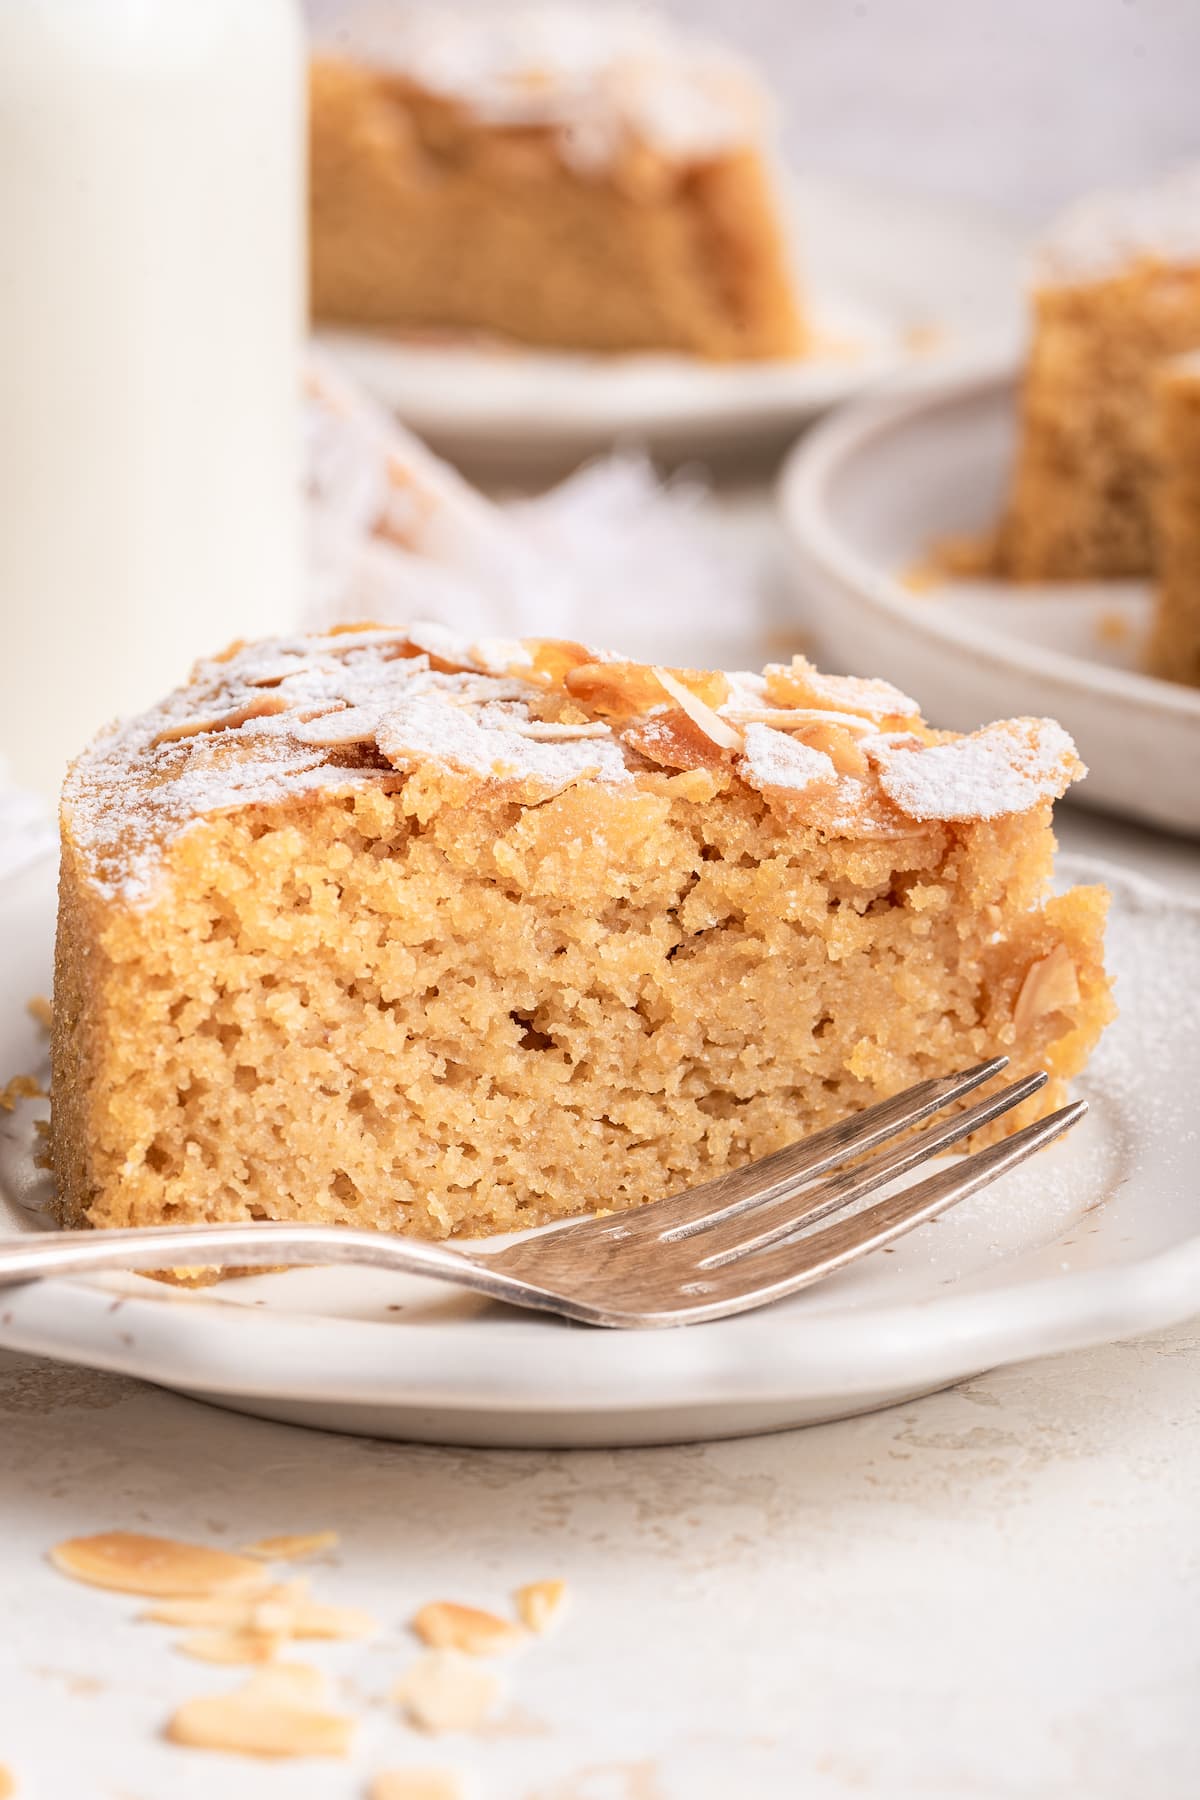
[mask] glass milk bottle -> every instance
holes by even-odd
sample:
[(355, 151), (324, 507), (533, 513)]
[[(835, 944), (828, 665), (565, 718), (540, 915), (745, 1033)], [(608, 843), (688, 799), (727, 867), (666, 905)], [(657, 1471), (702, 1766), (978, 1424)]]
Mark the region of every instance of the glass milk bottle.
[(107, 720), (148, 705), (185, 678), (192, 660), (233, 640), (291, 626), (298, 612), (300, 546), (297, 413), (304, 296), (304, 47), (294, 0), (0, 0), (0, 754), (13, 778), (53, 796), (68, 761)]

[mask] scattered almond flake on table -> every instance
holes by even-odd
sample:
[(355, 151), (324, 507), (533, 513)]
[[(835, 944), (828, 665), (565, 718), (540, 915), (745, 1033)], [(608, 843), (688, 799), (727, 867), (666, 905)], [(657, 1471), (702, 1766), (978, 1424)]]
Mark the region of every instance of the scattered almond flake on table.
[(90, 1585), (144, 1596), (181, 1597), (215, 1595), (265, 1587), (269, 1581), (260, 1563), (228, 1552), (151, 1536), (117, 1531), (68, 1540), (50, 1550), (50, 1559), (61, 1572)]
[(245, 1629), (199, 1631), (177, 1641), (175, 1647), (183, 1653), (199, 1660), (225, 1665), (256, 1665), (273, 1661), (287, 1640), (285, 1634)]
[(498, 1676), (455, 1649), (437, 1649), (420, 1656), (397, 1682), (392, 1693), (412, 1724), (433, 1734), (478, 1731), (493, 1714), (503, 1691)]
[(456, 1771), (445, 1769), (413, 1768), (382, 1771), (371, 1780), (367, 1790), (367, 1800), (463, 1800), (465, 1792), (461, 1778)]
[(141, 1619), (164, 1624), (264, 1633), (300, 1639), (353, 1640), (369, 1637), (380, 1629), (376, 1618), (362, 1609), (321, 1603), (310, 1598), (307, 1580), (298, 1579), (242, 1594), (219, 1595), (170, 1601), (141, 1613)]
[(412, 1619), (412, 1629), (421, 1640), (433, 1648), (457, 1649), (473, 1656), (486, 1656), (506, 1652), (524, 1640), (526, 1634), (519, 1626), (490, 1612), (449, 1602), (433, 1602), (422, 1607)]
[(265, 1537), (242, 1547), (242, 1554), (271, 1561), (281, 1560), (285, 1561), (299, 1560), (337, 1546), (339, 1542), (339, 1533), (333, 1529), (304, 1534), (287, 1534)]
[(181, 1705), (167, 1722), (166, 1737), (178, 1745), (264, 1757), (344, 1757), (349, 1753), (355, 1722), (348, 1716), (330, 1711), (322, 1705), (325, 1684), (318, 1671), (299, 1665), (280, 1665), (257, 1672), (239, 1688), (220, 1694), (203, 1696)]
[(537, 1634), (545, 1633), (561, 1616), (567, 1601), (567, 1585), (562, 1579), (547, 1579), (523, 1585), (515, 1591), (514, 1598), (519, 1617), (528, 1629)]

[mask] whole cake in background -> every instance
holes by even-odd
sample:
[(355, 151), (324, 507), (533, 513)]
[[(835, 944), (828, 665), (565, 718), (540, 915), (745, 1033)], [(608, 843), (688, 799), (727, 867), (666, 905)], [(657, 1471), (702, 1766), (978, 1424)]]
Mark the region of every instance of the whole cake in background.
[(823, 676), (801, 657), (756, 674), (645, 666), (561, 640), (465, 642), (440, 628), (409, 626), (234, 645), (151, 712), (102, 734), (74, 765), (64, 792), (53, 1037), (52, 1157), (63, 1224), (107, 1226), (261, 1218), (325, 1220), (435, 1236), (508, 1230), (595, 1209), (632, 1207), (736, 1167), (916, 1081), (1007, 1052), (1013, 1075), (1044, 1067), (1050, 1083), (998, 1127), (1001, 1134), (1055, 1107), (1113, 1011), (1101, 956), (1106, 893), (1090, 886), (1051, 895), (1053, 799), (1084, 772), (1068, 737), (1053, 721), (1015, 718), (964, 737), (927, 728), (914, 701), (882, 681)]
[(1155, 387), (1156, 419), (1155, 443), (1158, 471), (1152, 494), (1157, 564), (1157, 604), (1148, 657), (1152, 673), (1200, 687), (1200, 356), (1199, 352), (1167, 362), (1159, 372)]
[(311, 215), (312, 305), (317, 320), (400, 331), (453, 330), (553, 348), (598, 351), (674, 350), (717, 359), (790, 357), (803, 349), (804, 333), (784, 225), (764, 154), (763, 97), (739, 60), (631, 8), (581, 5), (485, 13), (375, 5), (340, 29), (336, 45), (314, 57), (311, 74)]
[(1036, 262), (1031, 343), (1022, 385), (1017, 458), (1000, 547), (1001, 569), (1017, 580), (1087, 579), (1147, 575), (1155, 566), (1152, 491), (1156, 465), (1155, 380), (1165, 359), (1200, 348), (1200, 169), (1199, 165), (1180, 170), (1150, 189), (1092, 196), (1069, 210), (1043, 241)]

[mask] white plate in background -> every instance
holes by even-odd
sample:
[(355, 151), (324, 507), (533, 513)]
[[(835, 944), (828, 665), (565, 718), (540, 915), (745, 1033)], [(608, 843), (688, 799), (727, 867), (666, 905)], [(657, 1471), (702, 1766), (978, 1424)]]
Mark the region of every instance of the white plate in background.
[(780, 452), (801, 424), (892, 372), (919, 363), (952, 362), (985, 346), (1012, 351), (1021, 330), (1021, 244), (1010, 227), (971, 210), (810, 178), (790, 184), (801, 275), (818, 331), (848, 345), (787, 362), (721, 364), (667, 354), (596, 355), (399, 339), (350, 329), (322, 327), (317, 341), (435, 448), (453, 458), (513, 466), (577, 459), (621, 440), (641, 443), (671, 459), (752, 450)]
[[(812, 1423), (907, 1399), (994, 1366), (1163, 1327), (1200, 1310), (1200, 1196), (1194, 1176), (1195, 1015), (1188, 998), (1200, 982), (1200, 906), (1082, 859), (1062, 858), (1063, 879), (1108, 878), (1114, 894), (1109, 950), (1122, 1010), (1078, 1087), (1093, 1109), (1071, 1136), (979, 1195), (856, 1268), (780, 1305), (719, 1323), (666, 1332), (606, 1332), (502, 1308), (430, 1283), (359, 1270), (298, 1270), (237, 1280), (194, 1294), (130, 1275), (38, 1283), (0, 1291), (0, 1345), (130, 1374), (252, 1414), (303, 1424), (432, 1442), (513, 1446), (631, 1444), (731, 1436)], [(0, 883), (0, 1072), (28, 1069), (44, 1054), (24, 1001), (49, 987), (54, 904), (52, 860)], [(46, 1179), (31, 1168), (36, 1107), (0, 1114), (0, 1221), (5, 1229), (39, 1230)]]
[(781, 511), (814, 655), (826, 666), (885, 676), (920, 700), (927, 718), (938, 725), (967, 731), (995, 718), (1018, 715), (1054, 716), (1072, 733), (1091, 772), (1072, 798), (1182, 832), (1200, 835), (1200, 690), (1153, 678), (1138, 668), (1152, 603), (1148, 582), (1017, 584), (988, 580), (947, 580), (922, 593), (906, 588), (904, 574), (925, 560), (938, 539), (984, 532), (999, 518), (1015, 443), (1015, 378), (989, 361), (969, 372), (903, 381), (899, 392), (859, 403), (818, 427), (791, 455), (780, 482)]

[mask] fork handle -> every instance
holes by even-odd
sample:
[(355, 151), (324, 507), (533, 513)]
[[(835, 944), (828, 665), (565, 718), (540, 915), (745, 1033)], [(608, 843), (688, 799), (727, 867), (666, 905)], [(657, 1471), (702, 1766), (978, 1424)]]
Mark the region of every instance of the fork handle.
[(89, 1274), (106, 1270), (160, 1270), (166, 1268), (219, 1266), (233, 1268), (344, 1264), (372, 1265), (407, 1274), (441, 1279), (494, 1298), (538, 1305), (531, 1286), (490, 1267), (481, 1259), (427, 1242), (337, 1226), (258, 1222), (237, 1224), (57, 1231), (0, 1238), (0, 1287), (42, 1278)]

